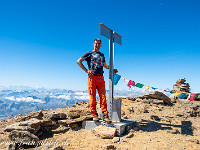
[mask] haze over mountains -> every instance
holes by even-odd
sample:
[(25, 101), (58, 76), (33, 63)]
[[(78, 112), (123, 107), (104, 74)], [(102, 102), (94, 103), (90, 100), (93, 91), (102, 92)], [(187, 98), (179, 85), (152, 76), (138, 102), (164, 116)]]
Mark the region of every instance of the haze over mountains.
[[(64, 89), (52, 89), (38, 88), (34, 88), (26, 86), (12, 86), (8, 87), (0, 86), (0, 120), (4, 118), (9, 116), (12, 117), (16, 116), (20, 114), (26, 114), (33, 111), (38, 111), (44, 109), (54, 109), (73, 105), (77, 102), (85, 101), (89, 102), (89, 98), (88, 91), (76, 91)], [(140, 90), (136, 91), (137, 90), (130, 90), (132, 91), (124, 90), (115, 90), (114, 92), (114, 96), (121, 97), (131, 97), (140, 96), (144, 94), (145, 93)], [(107, 94), (108, 96), (108, 92), (107, 90)]]

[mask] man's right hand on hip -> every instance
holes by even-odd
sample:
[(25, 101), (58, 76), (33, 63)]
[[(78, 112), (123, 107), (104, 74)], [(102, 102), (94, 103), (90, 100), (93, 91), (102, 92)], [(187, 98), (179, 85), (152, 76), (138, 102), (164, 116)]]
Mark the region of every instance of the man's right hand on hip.
[(90, 74), (94, 74), (94, 70), (87, 70), (88, 71), (86, 73)]

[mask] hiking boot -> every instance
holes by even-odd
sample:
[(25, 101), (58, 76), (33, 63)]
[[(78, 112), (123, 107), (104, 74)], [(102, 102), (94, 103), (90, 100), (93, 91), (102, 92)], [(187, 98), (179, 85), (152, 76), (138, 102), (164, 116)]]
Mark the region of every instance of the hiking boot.
[(103, 119), (103, 122), (108, 123), (108, 124), (112, 122), (111, 121), (110, 119), (106, 117), (106, 118)]
[(93, 119), (93, 121), (98, 122), (99, 120), (98, 116), (94, 116)]

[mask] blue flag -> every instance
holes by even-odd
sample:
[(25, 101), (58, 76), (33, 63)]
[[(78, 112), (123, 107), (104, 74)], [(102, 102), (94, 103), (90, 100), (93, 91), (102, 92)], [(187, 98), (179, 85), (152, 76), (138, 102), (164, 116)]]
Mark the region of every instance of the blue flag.
[(120, 80), (121, 76), (117, 74), (114, 74), (114, 85), (117, 85), (118, 81)]
[(179, 97), (181, 99), (185, 98), (186, 97), (186, 93), (182, 93)]
[(159, 88), (150, 87), (154, 90), (155, 90)]

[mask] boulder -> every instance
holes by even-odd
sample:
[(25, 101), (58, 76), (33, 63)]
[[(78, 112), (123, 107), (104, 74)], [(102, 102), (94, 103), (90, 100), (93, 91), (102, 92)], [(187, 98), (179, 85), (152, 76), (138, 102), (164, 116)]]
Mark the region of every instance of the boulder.
[(95, 135), (100, 137), (104, 139), (113, 139), (116, 133), (116, 128), (110, 127), (106, 127), (101, 125), (96, 127), (91, 131), (95, 134)]
[(82, 116), (90, 115), (91, 114), (89, 110), (83, 110), (75, 109), (71, 109), (73, 110), (69, 110), (68, 115), (69, 118), (71, 119), (78, 118)]
[(28, 126), (35, 129), (39, 127), (43, 122), (43, 120), (41, 120), (34, 118), (32, 118), (28, 120), (23, 122), (19, 123), (19, 126)]
[(144, 96), (149, 98), (153, 98), (163, 100), (163, 102), (167, 104), (171, 104), (171, 99), (167, 96), (161, 92), (157, 91), (150, 91), (149, 93), (145, 93), (145, 95)]
[(46, 114), (45, 117), (50, 119), (53, 120), (64, 119), (68, 116), (64, 113), (52, 113), (50, 114)]

